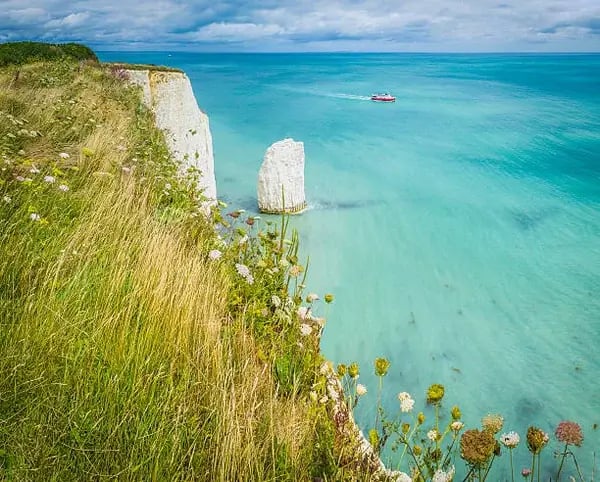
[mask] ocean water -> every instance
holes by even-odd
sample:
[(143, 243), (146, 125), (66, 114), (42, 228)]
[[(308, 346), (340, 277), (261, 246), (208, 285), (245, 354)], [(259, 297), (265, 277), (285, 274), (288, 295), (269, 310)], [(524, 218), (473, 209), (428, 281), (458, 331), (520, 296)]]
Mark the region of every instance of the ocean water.
[[(371, 361), (383, 355), (393, 363), (385, 383), (384, 405), (391, 411), (397, 409), (396, 393), (407, 390), (422, 404), (426, 388), (433, 382), (446, 384), (446, 408), (459, 403), (467, 423), (475, 426), (485, 413), (502, 413), (506, 430), (518, 430), (524, 442), (526, 426), (534, 423), (552, 434), (560, 419), (578, 420), (587, 439), (576, 455), (589, 480), (593, 450), (600, 450), (600, 431), (592, 428), (600, 419), (600, 55), (265, 54), (206, 54), (146, 52), (103, 52), (101, 59), (164, 64), (183, 68), (190, 77), (200, 106), (210, 115), (219, 196), (233, 206), (256, 210), (256, 175), (267, 146), (287, 136), (305, 142), (307, 211), (292, 222), (301, 232), (302, 252), (310, 257), (308, 290), (336, 294), (322, 342), (324, 354), (336, 363), (358, 361), (362, 368), (360, 380), (370, 390), (357, 409), (359, 424), (367, 430), (374, 419), (377, 387)], [(369, 102), (369, 94), (388, 90), (398, 98), (394, 105)], [(494, 480), (509, 479), (507, 456), (496, 463)], [(530, 465), (525, 443), (515, 453), (516, 469)], [(553, 440), (541, 459), (548, 470), (555, 465), (551, 452), (559, 447)]]

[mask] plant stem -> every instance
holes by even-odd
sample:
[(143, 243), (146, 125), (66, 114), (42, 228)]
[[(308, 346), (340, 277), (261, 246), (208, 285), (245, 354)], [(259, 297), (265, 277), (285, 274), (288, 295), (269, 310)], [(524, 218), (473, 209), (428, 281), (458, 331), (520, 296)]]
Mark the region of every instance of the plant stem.
[(513, 459), (512, 448), (510, 448), (509, 451), (510, 457), (511, 475), (511, 481), (514, 482), (514, 472)]
[(473, 472), (474, 470), (474, 466), (471, 466), (470, 470), (469, 471), (465, 477), (462, 482), (466, 482)]
[(489, 473), (493, 463), (496, 457), (495, 455), (494, 455), (491, 460), (484, 475), (484, 476), (483, 480), (485, 481)]
[(533, 453), (532, 458), (531, 478), (532, 482), (534, 480), (535, 474), (535, 453)]
[(537, 481), (540, 482), (541, 472), (541, 450), (538, 454), (538, 474)]
[(573, 452), (569, 452), (572, 456), (579, 476), (581, 481), (584, 482), (585, 482), (582, 474), (578, 463)]
[(568, 444), (569, 443), (565, 444), (564, 452), (563, 452), (561, 461), (558, 469), (557, 476), (557, 482), (561, 481), (560, 480), (560, 476), (563, 465), (567, 454)]

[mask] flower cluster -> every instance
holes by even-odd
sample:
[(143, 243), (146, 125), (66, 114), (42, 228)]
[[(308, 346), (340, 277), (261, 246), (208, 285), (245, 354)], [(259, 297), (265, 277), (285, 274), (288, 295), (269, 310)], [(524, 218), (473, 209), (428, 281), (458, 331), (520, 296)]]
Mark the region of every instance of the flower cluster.
[(460, 453), (462, 458), (470, 465), (477, 467), (485, 466), (494, 453), (496, 446), (496, 441), (491, 433), (487, 430), (470, 429), (464, 432), (460, 440)]
[(555, 431), (555, 435), (558, 441), (569, 445), (574, 445), (579, 447), (583, 442), (583, 433), (580, 425), (574, 422), (570, 421), (561, 421), (558, 425)]
[(528, 448), (532, 454), (536, 455), (540, 453), (542, 449), (546, 446), (549, 440), (548, 434), (543, 431), (539, 428), (534, 426), (530, 426), (527, 431), (527, 444)]

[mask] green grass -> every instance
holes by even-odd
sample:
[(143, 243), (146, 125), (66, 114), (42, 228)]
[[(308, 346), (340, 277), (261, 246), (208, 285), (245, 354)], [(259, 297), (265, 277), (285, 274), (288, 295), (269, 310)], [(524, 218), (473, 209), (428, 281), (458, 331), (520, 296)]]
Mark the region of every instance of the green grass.
[(25, 41), (26, 42), (12, 42), (0, 44), (0, 67), (11, 65), (20, 65), (36, 61), (47, 61), (67, 58), (75, 60), (88, 60), (97, 62), (98, 60), (94, 52), (86, 46), (74, 43), (58, 44), (50, 44), (46, 43)]
[[(300, 336), (295, 313), (303, 294), (289, 267), (297, 265), (297, 237), (285, 244), (282, 226), (263, 226), (261, 233), (242, 216), (225, 221), (217, 212), (207, 219), (198, 207), (202, 197), (195, 187), (197, 172), (187, 171), (173, 161), (150, 113), (140, 104), (140, 92), (112, 75), (109, 68), (62, 59), (24, 66), (0, 70), (0, 376), (0, 480), (36, 481), (129, 480), (310, 480), (314, 476), (336, 481), (345, 477), (336, 462), (333, 427), (323, 405), (310, 400), (309, 391), (324, 391), (317, 338)], [(251, 285), (236, 272), (235, 263), (247, 264), (255, 279)], [(226, 245), (218, 238), (212, 224), (220, 220)], [(223, 252), (219, 260), (208, 257), (215, 248)], [(272, 304), (273, 294), (283, 299), (282, 307)]]
[(184, 71), (180, 69), (172, 67), (156, 65), (157, 64), (128, 64), (117, 62), (106, 62), (102, 64), (115, 69), (120, 68), (131, 70), (147, 70), (152, 71), (173, 72), (184, 73)]

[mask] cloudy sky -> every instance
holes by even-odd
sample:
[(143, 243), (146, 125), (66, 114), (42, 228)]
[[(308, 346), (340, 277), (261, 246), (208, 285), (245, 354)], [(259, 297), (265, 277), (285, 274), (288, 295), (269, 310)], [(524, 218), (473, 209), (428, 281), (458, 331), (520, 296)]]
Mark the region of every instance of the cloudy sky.
[(269, 51), (430, 51), (600, 51), (600, 0), (278, 0), (0, 0), (0, 41), (35, 40), (55, 42), (82, 41), (99, 50), (112, 50)]

